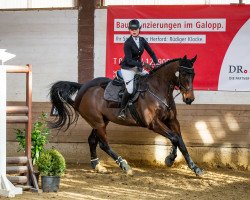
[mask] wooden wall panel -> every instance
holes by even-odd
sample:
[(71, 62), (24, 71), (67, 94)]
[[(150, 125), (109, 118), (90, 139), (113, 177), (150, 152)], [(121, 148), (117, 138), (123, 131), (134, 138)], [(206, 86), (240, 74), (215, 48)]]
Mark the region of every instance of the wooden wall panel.
[[(178, 113), (178, 119), (179, 119), (184, 140), (188, 146), (212, 146), (235, 147), (250, 147), (250, 125), (249, 121), (250, 109), (250, 105), (194, 105), (189, 106), (185, 105), (177, 105)], [(166, 144), (170, 145), (169, 141), (161, 136), (147, 129), (138, 127), (130, 127), (122, 126), (110, 123), (107, 130), (110, 143), (117, 144), (153, 145), (154, 144)], [(92, 128), (80, 117), (76, 125), (71, 127), (67, 132), (52, 130), (50, 142), (63, 143), (86, 143), (89, 134)], [(50, 111), (50, 103), (33, 103), (33, 122), (36, 120), (42, 111), (49, 113)], [(15, 127), (20, 127), (20, 125), (8, 124), (8, 133), (7, 137), (8, 141), (15, 141), (15, 135), (13, 131)], [(8, 105), (19, 105), (22, 103), (13, 103), (9, 102)]]

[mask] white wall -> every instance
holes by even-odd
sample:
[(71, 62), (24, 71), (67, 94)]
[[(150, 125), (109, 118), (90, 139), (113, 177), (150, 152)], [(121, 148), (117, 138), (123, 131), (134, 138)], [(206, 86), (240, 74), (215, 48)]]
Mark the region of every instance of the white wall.
[[(105, 9), (96, 9), (95, 12), (95, 32), (94, 51), (94, 55), (95, 77), (104, 76), (105, 76), (106, 54), (106, 32), (107, 14), (107, 10)], [(195, 91), (195, 94), (196, 98), (193, 104), (246, 104), (250, 104), (250, 92), (236, 92), (216, 91)], [(176, 99), (177, 104), (178, 103), (182, 103), (181, 95), (179, 95)]]
[[(58, 10), (48, 11), (34, 10), (32, 11), (4, 11), (0, 12), (0, 49), (7, 49), (7, 52), (15, 54), (17, 56), (4, 64), (9, 65), (25, 65), (29, 63), (33, 65), (33, 101), (38, 102), (43, 102), (48, 101), (47, 95), (49, 90), (50, 84), (56, 81), (61, 80), (78, 81), (78, 62), (77, 58), (78, 54), (78, 10)], [(25, 101), (25, 75), (12, 74), (8, 74), (7, 79), (7, 101)]]
[(107, 10), (105, 9), (97, 9), (95, 10), (94, 29), (94, 68), (95, 66), (94, 73), (94, 77), (106, 76), (105, 75), (106, 57), (106, 40), (107, 20)]
[(76, 4), (76, 0), (0, 0), (0, 9), (10, 9), (17, 8), (15, 9), (26, 8), (50, 8), (69, 7), (74, 7)]

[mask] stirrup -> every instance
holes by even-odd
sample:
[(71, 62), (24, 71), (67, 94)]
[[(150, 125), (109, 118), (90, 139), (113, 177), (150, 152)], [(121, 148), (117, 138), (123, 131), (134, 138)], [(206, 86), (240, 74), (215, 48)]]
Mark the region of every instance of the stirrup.
[(118, 119), (125, 120), (126, 118), (126, 116), (125, 109), (122, 109), (118, 116)]

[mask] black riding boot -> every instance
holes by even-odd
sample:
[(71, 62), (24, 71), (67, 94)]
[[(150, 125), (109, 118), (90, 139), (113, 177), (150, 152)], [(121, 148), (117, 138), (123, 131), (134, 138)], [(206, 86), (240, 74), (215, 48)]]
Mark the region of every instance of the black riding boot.
[(126, 89), (123, 95), (121, 104), (121, 108), (120, 112), (118, 116), (119, 119), (125, 120), (126, 116), (126, 106), (130, 97), (130, 95), (127, 91)]

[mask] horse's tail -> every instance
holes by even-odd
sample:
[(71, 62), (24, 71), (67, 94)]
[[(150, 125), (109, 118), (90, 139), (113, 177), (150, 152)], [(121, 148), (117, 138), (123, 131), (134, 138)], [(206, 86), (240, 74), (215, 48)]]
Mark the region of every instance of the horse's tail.
[(49, 95), (50, 95), (50, 100), (52, 104), (53, 110), (54, 108), (57, 112), (57, 116), (54, 121), (49, 122), (49, 127), (52, 128), (61, 129), (66, 123), (66, 127), (65, 132), (69, 127), (70, 125), (77, 121), (79, 114), (75, 111), (74, 106), (74, 101), (72, 97), (81, 87), (83, 85), (75, 82), (63, 81), (58, 81), (52, 85)]

